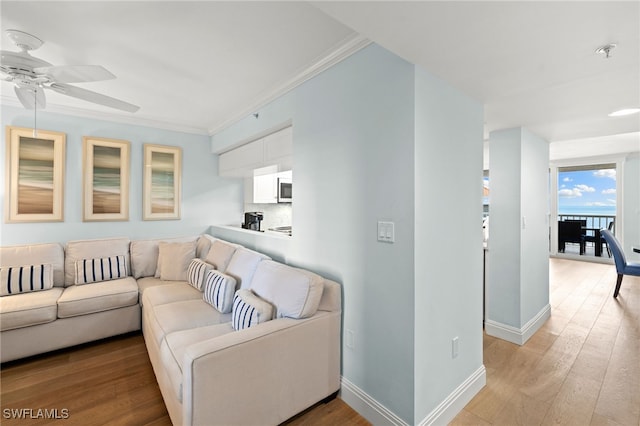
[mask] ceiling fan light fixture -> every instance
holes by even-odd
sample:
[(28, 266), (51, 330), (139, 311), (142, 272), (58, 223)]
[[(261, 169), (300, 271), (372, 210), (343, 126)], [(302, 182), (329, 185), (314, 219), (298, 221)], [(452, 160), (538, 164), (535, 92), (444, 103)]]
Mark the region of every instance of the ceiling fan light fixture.
[(11, 29), (5, 30), (5, 32), (9, 38), (13, 41), (16, 46), (23, 51), (28, 51), (38, 49), (44, 42), (40, 39), (32, 35), (22, 31)]
[(610, 117), (619, 117), (640, 113), (640, 108), (627, 108), (623, 109), (617, 110), (607, 115)]

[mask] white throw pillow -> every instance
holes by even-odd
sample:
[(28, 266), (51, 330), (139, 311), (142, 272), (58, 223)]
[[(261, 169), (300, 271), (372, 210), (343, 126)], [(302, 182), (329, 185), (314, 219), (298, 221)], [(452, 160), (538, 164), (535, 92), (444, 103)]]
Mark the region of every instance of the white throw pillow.
[(241, 289), (236, 292), (233, 300), (232, 319), (232, 325), (235, 330), (241, 330), (273, 319), (273, 306), (267, 302), (261, 299), (250, 290), (246, 289)]
[(187, 281), (187, 270), (191, 260), (195, 258), (196, 246), (196, 242), (175, 243), (159, 242), (158, 266), (160, 270), (160, 279), (168, 281)]
[(251, 284), (251, 288), (255, 294), (272, 304), (276, 307), (276, 316), (280, 318), (285, 317), (297, 319), (310, 317), (317, 311), (324, 288), (324, 278), (314, 273), (269, 260), (264, 260), (258, 265)]
[(87, 259), (101, 258), (124, 255), (127, 267), (127, 271), (130, 271), (130, 257), (129, 253), (130, 241), (128, 238), (108, 238), (104, 239), (72, 241), (67, 242), (64, 252), (65, 272), (65, 286), (75, 285), (75, 263), (80, 260)]
[(113, 280), (128, 276), (127, 269), (124, 255), (99, 258), (77, 260), (75, 263), (75, 279), (74, 283), (77, 285)]
[(12, 266), (0, 267), (0, 296), (5, 296), (36, 291), (47, 290), (53, 288), (53, 269), (52, 264), (41, 264), (39, 265), (34, 265)]
[(214, 266), (219, 271), (225, 272), (228, 264), (233, 255), (236, 250), (237, 246), (220, 240), (216, 240), (212, 243), (206, 258), (206, 261)]
[(230, 276), (215, 270), (210, 270), (207, 275), (204, 287), (203, 296), (203, 300), (213, 306), (221, 313), (228, 313), (232, 311), (233, 301), (234, 295), (236, 291), (237, 282), (234, 278)]
[(250, 288), (250, 285), (258, 264), (263, 260), (270, 260), (270, 258), (264, 254), (241, 247), (235, 251), (224, 272), (234, 277), (238, 282), (240, 288)]
[(202, 291), (204, 282), (207, 275), (209, 271), (213, 269), (213, 266), (201, 260), (202, 259), (194, 258), (190, 263), (187, 270), (187, 282), (198, 290)]

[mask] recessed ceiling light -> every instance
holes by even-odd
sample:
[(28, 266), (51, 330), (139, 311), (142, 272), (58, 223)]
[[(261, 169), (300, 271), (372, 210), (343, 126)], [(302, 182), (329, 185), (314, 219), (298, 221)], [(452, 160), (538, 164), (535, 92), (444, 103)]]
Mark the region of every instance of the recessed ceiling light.
[(596, 53), (601, 54), (607, 59), (611, 57), (612, 51), (618, 46), (614, 43), (610, 43), (599, 47), (595, 50)]
[(638, 113), (640, 112), (640, 108), (627, 108), (625, 109), (621, 109), (608, 114), (608, 116), (613, 117), (617, 117), (629, 115), (633, 114)]

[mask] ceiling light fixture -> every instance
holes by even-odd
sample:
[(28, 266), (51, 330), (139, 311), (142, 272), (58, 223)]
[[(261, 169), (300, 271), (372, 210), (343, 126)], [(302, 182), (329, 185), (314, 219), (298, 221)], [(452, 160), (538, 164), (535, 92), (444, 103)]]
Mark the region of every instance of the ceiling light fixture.
[(626, 109), (621, 109), (610, 113), (610, 114), (607, 115), (610, 117), (618, 117), (630, 115), (637, 113), (640, 113), (640, 108), (624, 108)]
[(606, 59), (610, 58), (611, 54), (614, 48), (615, 49), (617, 45), (613, 43), (611, 43), (598, 47), (595, 51), (596, 53), (604, 55), (605, 60)]

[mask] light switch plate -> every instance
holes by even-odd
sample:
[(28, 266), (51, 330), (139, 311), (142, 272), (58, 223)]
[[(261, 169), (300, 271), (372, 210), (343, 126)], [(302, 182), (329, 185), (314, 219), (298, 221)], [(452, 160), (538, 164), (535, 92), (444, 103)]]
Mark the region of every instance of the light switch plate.
[(378, 221), (377, 237), (378, 241), (382, 242), (393, 243), (395, 242), (395, 229), (394, 222), (384, 221)]

